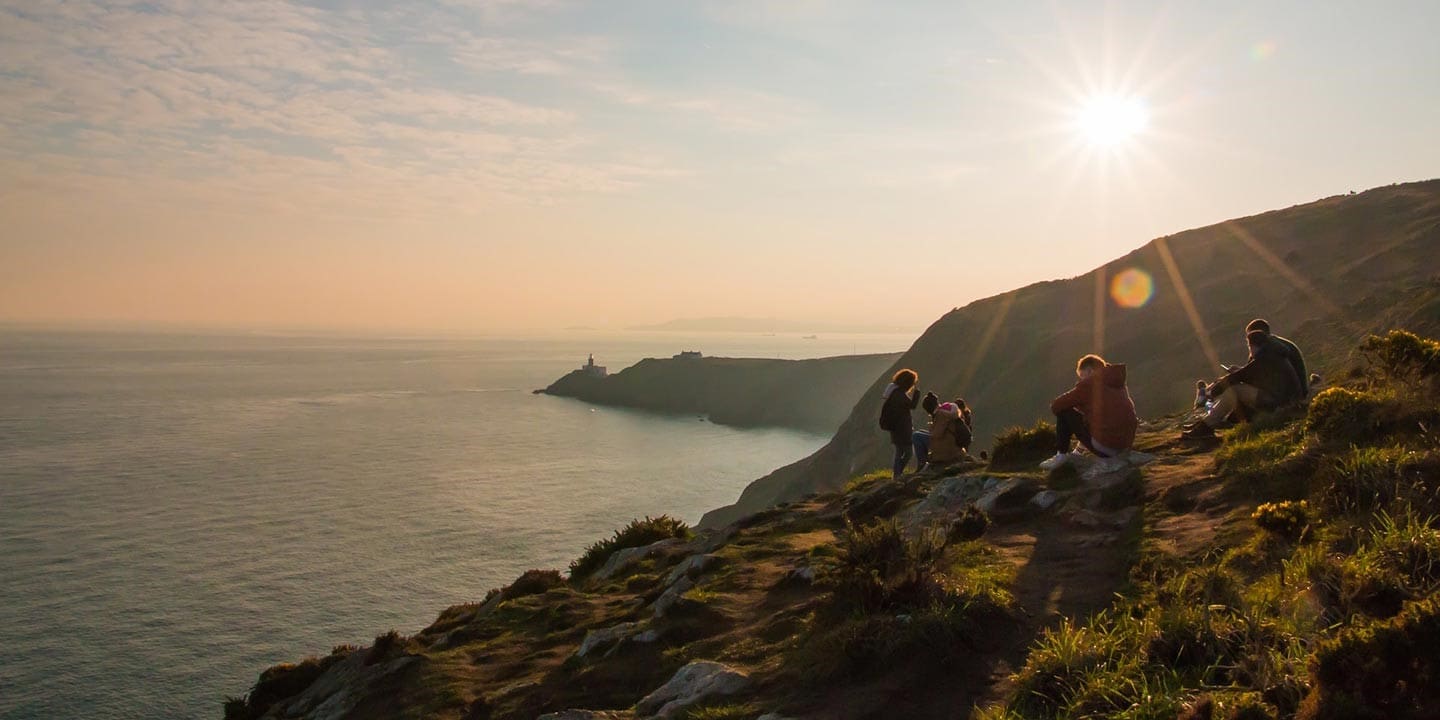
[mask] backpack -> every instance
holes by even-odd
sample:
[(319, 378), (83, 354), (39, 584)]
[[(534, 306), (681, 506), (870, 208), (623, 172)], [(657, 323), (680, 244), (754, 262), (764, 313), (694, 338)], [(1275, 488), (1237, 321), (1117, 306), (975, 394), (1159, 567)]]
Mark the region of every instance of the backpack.
[(890, 409), (890, 402), (888, 396), (883, 403), (880, 412), (878, 422), (879, 428), (883, 431), (892, 432), (895, 425), (893, 412)]

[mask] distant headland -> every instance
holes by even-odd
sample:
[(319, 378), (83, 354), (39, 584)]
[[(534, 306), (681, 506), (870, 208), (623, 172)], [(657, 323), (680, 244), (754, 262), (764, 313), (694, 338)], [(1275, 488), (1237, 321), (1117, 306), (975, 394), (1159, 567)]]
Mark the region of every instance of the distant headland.
[(705, 357), (700, 350), (684, 350), (669, 358), (644, 360), (613, 375), (591, 355), (585, 364), (535, 393), (574, 398), (593, 403), (673, 414), (697, 414), (717, 423), (741, 427), (783, 427), (818, 433), (832, 433), (852, 410), (857, 396), (892, 365), (900, 354), (855, 355), (803, 360)]

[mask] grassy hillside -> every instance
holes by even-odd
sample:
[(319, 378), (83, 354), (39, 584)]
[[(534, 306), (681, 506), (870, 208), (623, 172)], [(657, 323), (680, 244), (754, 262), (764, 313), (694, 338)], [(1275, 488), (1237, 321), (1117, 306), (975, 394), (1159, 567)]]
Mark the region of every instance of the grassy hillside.
[[(1083, 276), (1042, 283), (972, 303), (942, 316), (894, 365), (919, 371), (922, 390), (933, 390), (943, 397), (964, 396), (974, 408), (978, 446), (1011, 425), (1028, 425), (1048, 415), (1048, 401), (1073, 383), (1074, 360), (1090, 351), (1129, 366), (1129, 385), (1142, 418), (1180, 411), (1192, 402), (1196, 378), (1213, 378), (1220, 372), (1209, 352), (1222, 362), (1241, 362), (1246, 355), (1242, 328), (1253, 317), (1266, 317), (1278, 333), (1297, 341), (1316, 370), (1333, 375), (1365, 333), (1397, 326), (1428, 333), (1440, 329), (1440, 180), (1386, 187), (1327, 199), (1160, 238)], [(781, 501), (792, 500), (818, 490), (832, 490), (857, 473), (887, 465), (890, 448), (874, 422), (885, 377), (875, 377), (829, 444), (813, 455), (751, 484), (735, 505), (708, 513), (701, 525), (718, 526)], [(1154, 295), (1144, 306), (1123, 309), (1106, 292), (1111, 279), (1132, 268), (1153, 277)], [(1196, 314), (1186, 312), (1187, 294)]]
[(1430, 718), (1440, 703), (1440, 436), (1440, 343), (1394, 334), (1366, 341), (1358, 363), (1304, 409), (1268, 416), (1201, 446), (1176, 441), (1178, 417), (1151, 424), (1139, 447), (1153, 456), (1109, 473), (1071, 467), (1046, 475), (965, 464), (891, 481), (883, 472), (854, 478), (843, 489), (756, 514), (724, 529), (695, 533), (670, 518), (640, 519), (596, 544), (564, 574), (536, 569), (473, 603), (451, 607), (417, 635), (382, 634), (370, 648), (339, 647), (328, 655), (267, 669), (247, 696), (226, 702), (226, 720), (265, 718), (620, 719), (893, 718), (1058, 719), (1110, 717), (1143, 719)]
[(581, 399), (593, 403), (670, 413), (707, 415), (713, 422), (742, 427), (768, 426), (787, 427), (827, 434), (834, 431), (850, 412), (854, 398), (900, 356), (896, 353), (799, 360), (719, 358), (647, 359), (614, 375), (598, 379), (577, 371), (564, 377), (544, 390), (548, 394)]

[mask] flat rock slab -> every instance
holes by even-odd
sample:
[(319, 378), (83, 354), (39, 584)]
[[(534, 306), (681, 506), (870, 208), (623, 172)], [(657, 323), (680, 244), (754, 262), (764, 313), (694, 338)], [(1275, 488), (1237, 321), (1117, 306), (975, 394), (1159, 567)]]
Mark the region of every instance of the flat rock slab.
[(685, 544), (683, 540), (676, 538), (669, 538), (641, 547), (620, 549), (611, 554), (604, 565), (591, 576), (595, 580), (607, 580), (625, 568), (649, 557), (674, 547)]
[(641, 717), (674, 718), (686, 709), (704, 700), (715, 697), (734, 694), (749, 687), (751, 680), (745, 673), (720, 663), (709, 661), (694, 661), (679, 669), (670, 680), (638, 702), (635, 709)]

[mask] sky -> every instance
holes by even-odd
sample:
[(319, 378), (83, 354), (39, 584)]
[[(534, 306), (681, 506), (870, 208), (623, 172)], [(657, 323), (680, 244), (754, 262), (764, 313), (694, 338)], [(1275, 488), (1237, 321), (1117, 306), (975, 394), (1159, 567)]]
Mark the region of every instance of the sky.
[(1081, 274), (1160, 235), (1355, 190), (1440, 176), (1440, 42), (1440, 3), (1426, 2), (904, 2), (709, 0), (461, 0), (280, 2), (275, 0), (0, 0), (0, 322), (484, 333), (657, 323), (682, 317), (743, 316), (921, 329), (953, 307), (1032, 282)]

